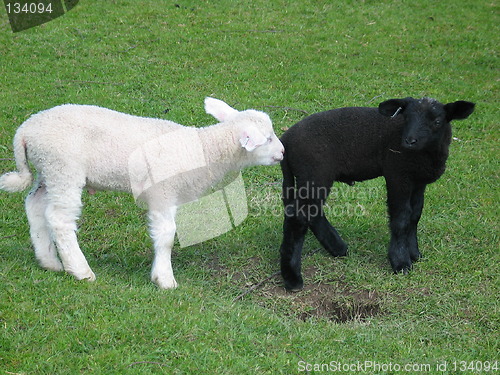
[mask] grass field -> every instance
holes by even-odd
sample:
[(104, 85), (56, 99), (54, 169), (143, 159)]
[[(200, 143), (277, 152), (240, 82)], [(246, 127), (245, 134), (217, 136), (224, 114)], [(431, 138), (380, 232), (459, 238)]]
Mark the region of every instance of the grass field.
[(45, 271), (37, 265), (31, 247), (23, 203), (25, 194), (0, 194), (0, 374), (242, 374), (351, 373), (382, 374), (411, 373), (446, 374), (499, 373), (499, 185), (499, 5), (492, 0), (392, 1), (237, 1), (81, 0), (73, 10), (46, 24), (17, 33), (11, 31), (5, 10), (0, 10), (0, 174), (14, 169), (12, 138), (17, 127), (33, 113), (64, 103), (94, 104), (137, 115), (167, 119), (188, 125), (209, 125), (215, 121), (203, 111), (204, 96), (218, 97), (239, 109), (253, 108), (269, 112), (278, 135), (307, 114), (342, 106), (375, 106), (387, 98), (432, 96), (443, 102), (467, 100), (477, 103), (476, 111), (468, 120), (454, 122), (454, 138), (445, 175), (428, 189), (418, 236), (423, 258), (409, 275), (393, 275), (386, 256), (388, 237), (383, 179), (377, 179), (353, 186), (336, 184), (328, 204), (329, 217), (351, 248), (348, 258), (332, 259), (310, 235), (304, 247), (305, 290), (293, 295), (285, 292), (277, 272), (281, 237), (280, 167), (254, 167), (243, 172), (250, 212), (243, 224), (220, 237), (185, 248), (175, 247), (173, 265), (179, 289), (161, 292), (149, 280), (153, 248), (147, 233), (145, 211), (128, 195), (106, 192), (84, 196), (85, 208), (79, 224), (79, 242), (98, 278), (95, 283), (78, 282), (66, 274)]

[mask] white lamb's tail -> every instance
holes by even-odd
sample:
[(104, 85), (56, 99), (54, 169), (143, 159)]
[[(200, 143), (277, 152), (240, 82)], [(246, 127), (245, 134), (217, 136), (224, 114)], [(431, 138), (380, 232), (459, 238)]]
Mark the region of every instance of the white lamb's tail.
[(9, 192), (18, 192), (27, 189), (32, 183), (33, 177), (28, 165), (26, 151), (26, 144), (19, 129), (14, 138), (14, 153), (17, 169), (18, 171), (6, 173), (0, 177), (0, 189)]

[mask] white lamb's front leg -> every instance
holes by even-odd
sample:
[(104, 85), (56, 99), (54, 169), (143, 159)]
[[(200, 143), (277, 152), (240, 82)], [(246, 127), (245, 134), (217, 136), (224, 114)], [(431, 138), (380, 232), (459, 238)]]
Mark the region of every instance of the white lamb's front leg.
[(176, 207), (171, 207), (162, 212), (151, 210), (149, 214), (151, 236), (153, 240), (155, 253), (152, 267), (151, 278), (153, 282), (163, 289), (171, 289), (177, 287), (177, 283), (174, 277), (171, 262), (171, 254), (175, 236), (176, 229), (175, 220)]

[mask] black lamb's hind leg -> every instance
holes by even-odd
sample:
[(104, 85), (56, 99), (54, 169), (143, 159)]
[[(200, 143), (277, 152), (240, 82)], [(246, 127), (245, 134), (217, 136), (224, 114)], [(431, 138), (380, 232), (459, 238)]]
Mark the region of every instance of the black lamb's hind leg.
[(409, 232), (408, 236), (409, 248), (410, 257), (412, 261), (417, 261), (421, 256), (418, 245), (417, 230), (418, 223), (420, 219), (422, 212), (424, 204), (424, 193), (426, 188), (426, 184), (422, 184), (415, 187), (412, 193), (410, 202), (412, 211), (411, 211)]
[(347, 244), (342, 239), (337, 231), (330, 223), (325, 216), (324, 205), (330, 191), (330, 187), (317, 185), (319, 186), (315, 188), (315, 199), (310, 201), (308, 215), (309, 213), (309, 225), (313, 233), (324, 248), (333, 256), (343, 256), (347, 255)]
[(348, 247), (346, 243), (342, 239), (336, 229), (332, 226), (324, 215), (318, 217), (311, 220), (310, 227), (312, 231), (318, 240), (321, 244), (331, 255), (335, 257), (342, 256), (346, 256)]
[(305, 236), (308, 229), (308, 224), (306, 218), (298, 210), (298, 201), (294, 201), (285, 207), (285, 215), (283, 229), (283, 241), (280, 248), (280, 258), (281, 274), (284, 280), (286, 290), (297, 291), (303, 288), (303, 279), (301, 273), (301, 264), (302, 248)]

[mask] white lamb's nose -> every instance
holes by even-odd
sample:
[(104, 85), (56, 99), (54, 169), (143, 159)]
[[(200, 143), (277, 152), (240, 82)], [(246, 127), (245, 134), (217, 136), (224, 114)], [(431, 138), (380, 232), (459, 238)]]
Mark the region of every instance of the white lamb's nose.
[(279, 161), (283, 160), (284, 154), (284, 149), (282, 149), (281, 152), (281, 154), (273, 157), (273, 158), (275, 161)]

